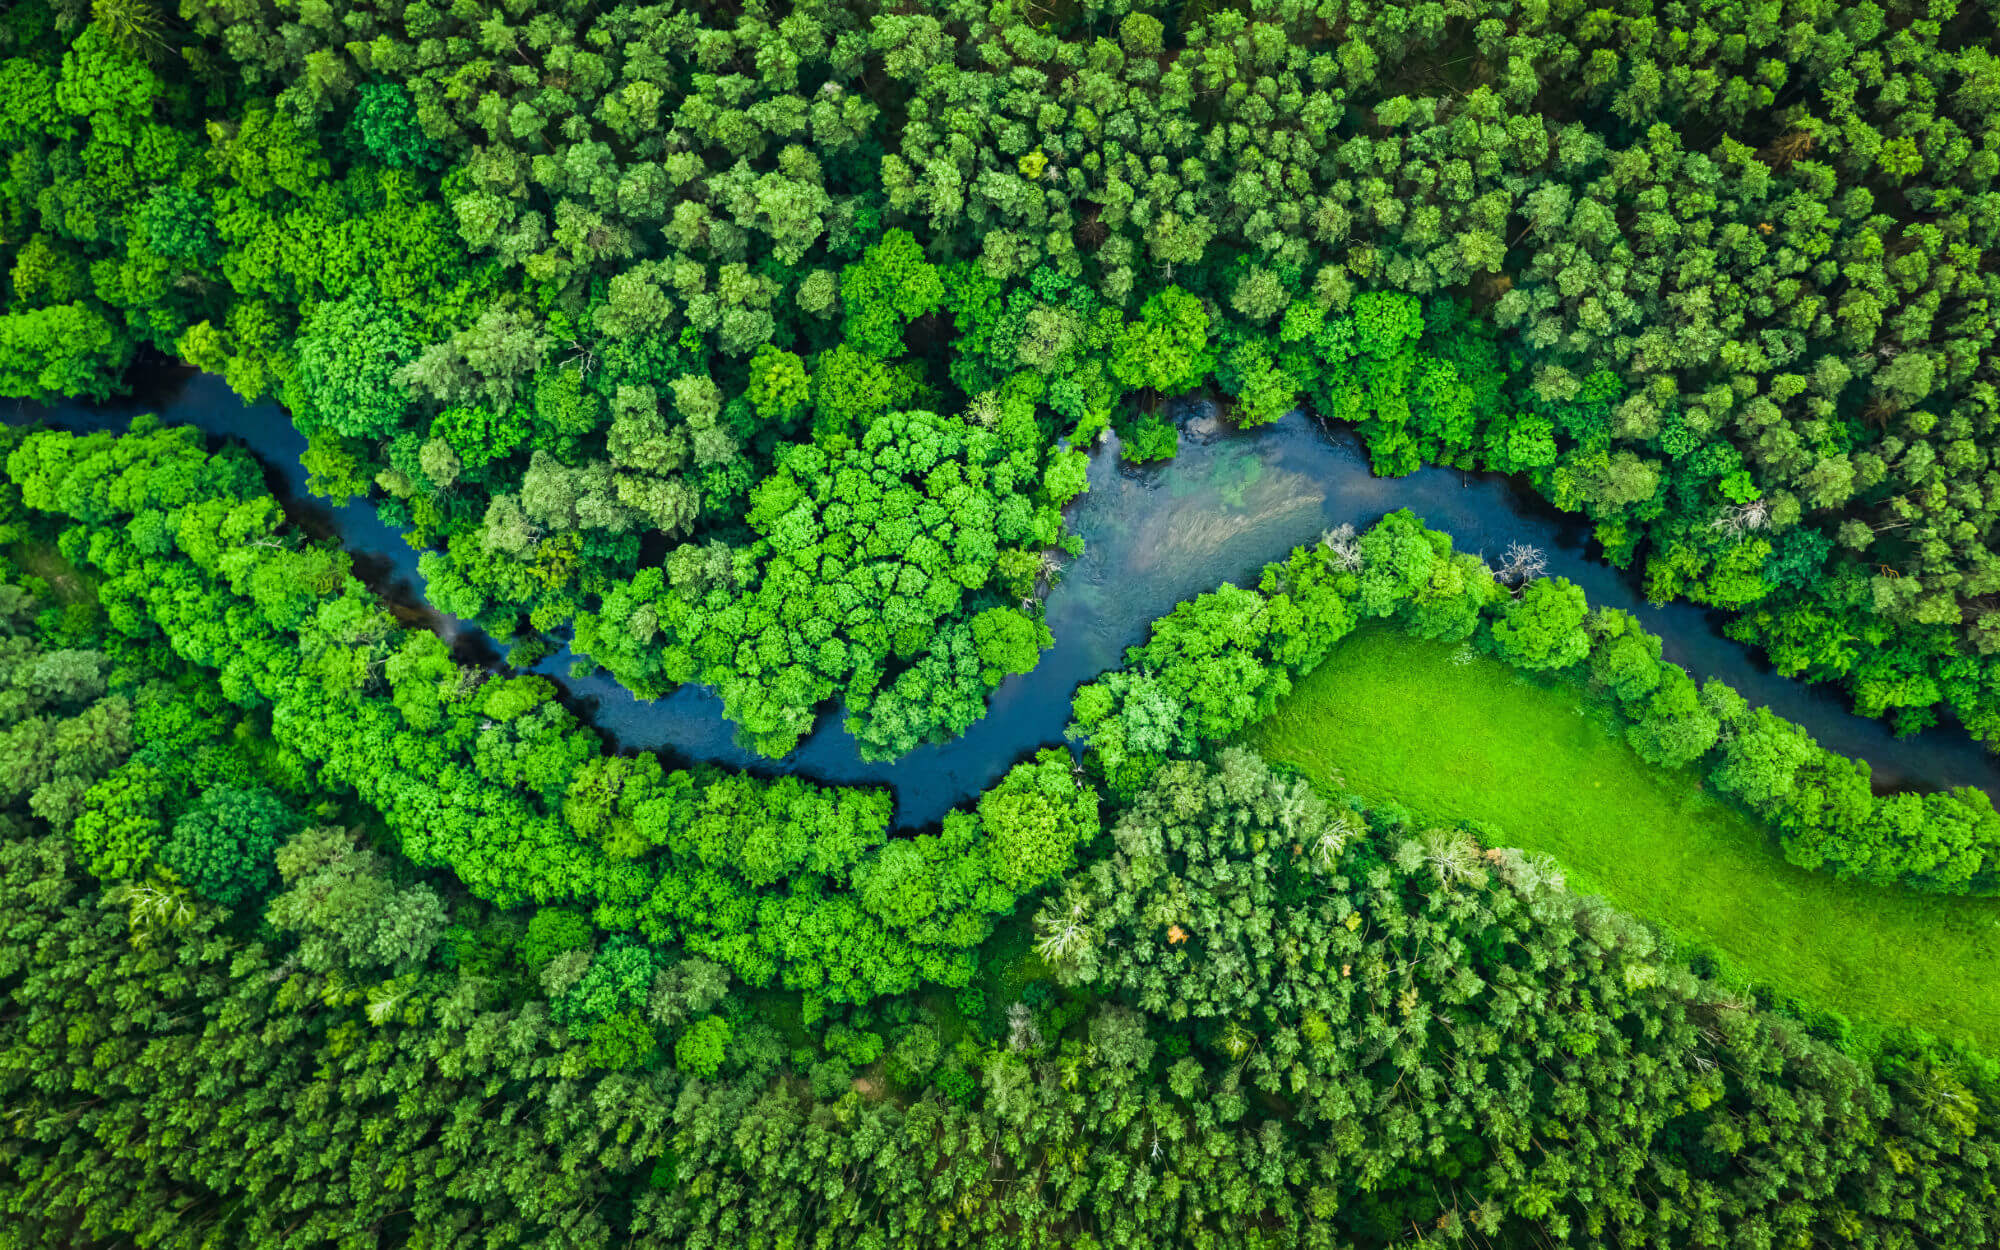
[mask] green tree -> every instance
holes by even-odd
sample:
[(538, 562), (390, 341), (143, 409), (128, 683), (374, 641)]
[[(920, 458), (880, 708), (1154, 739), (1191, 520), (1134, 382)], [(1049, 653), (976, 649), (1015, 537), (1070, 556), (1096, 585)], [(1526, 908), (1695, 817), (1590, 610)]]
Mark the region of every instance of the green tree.
[(297, 834), (279, 848), (274, 861), (286, 889), (272, 897), (265, 914), (272, 928), (299, 936), (299, 959), (305, 967), (323, 972), (376, 966), (406, 971), (422, 964), (447, 928), (447, 911), (437, 892), (425, 883), (397, 885), (392, 864), (381, 855), (357, 846), (354, 831), (319, 825)]
[(1501, 658), (1529, 670), (1551, 670), (1567, 668), (1583, 661), (1590, 654), (1590, 636), (1583, 627), (1589, 611), (1582, 590), (1563, 578), (1531, 581), (1518, 598), (1509, 602), (1492, 626), (1492, 635)]
[(1077, 849), (1095, 837), (1099, 829), (1096, 792), (1078, 783), (1067, 752), (1052, 748), (1017, 766), (982, 796), (977, 807), (981, 823), (991, 843), (999, 878), (1013, 889), (1030, 888), (1058, 876), (1070, 866)]
[(127, 333), (93, 304), (79, 301), (45, 308), (12, 310), (0, 315), (0, 396), (41, 401), (67, 396), (104, 400), (115, 392), (135, 346)]
[(357, 89), (353, 124), (363, 146), (377, 160), (392, 167), (430, 169), (442, 164), (446, 153), (422, 129), (417, 108), (406, 89), (398, 83), (364, 83)]
[(1140, 319), (1124, 327), (1113, 344), (1109, 363), (1114, 377), (1127, 388), (1148, 388), (1171, 395), (1195, 387), (1213, 368), (1213, 357), (1208, 348), (1209, 318), (1199, 299), (1178, 287), (1170, 286), (1149, 297), (1141, 309)]
[(365, 438), (387, 436), (401, 425), (414, 397), (395, 377), (403, 365), (415, 358), (419, 345), (404, 314), (370, 290), (321, 305), (307, 320), (299, 338), (297, 370), (288, 396), (303, 429), (323, 428), (344, 436)]
[(997, 686), (1006, 675), (1025, 673), (1034, 669), (1042, 650), (1052, 645), (1053, 638), (1046, 624), (1011, 608), (999, 607), (983, 611), (971, 619), (972, 636), (983, 668), (982, 679), (988, 686)]
[(924, 260), (922, 250), (909, 230), (892, 229), (865, 251), (861, 259), (842, 270), (840, 290), (845, 340), (858, 350), (882, 360), (902, 355), (901, 335), (910, 322), (943, 304), (945, 288), (936, 267)]
[(726, 1058), (733, 1031), (728, 1021), (716, 1015), (705, 1015), (689, 1024), (681, 1033), (675, 1044), (675, 1065), (682, 1070), (701, 1078), (713, 1078), (720, 1070)]

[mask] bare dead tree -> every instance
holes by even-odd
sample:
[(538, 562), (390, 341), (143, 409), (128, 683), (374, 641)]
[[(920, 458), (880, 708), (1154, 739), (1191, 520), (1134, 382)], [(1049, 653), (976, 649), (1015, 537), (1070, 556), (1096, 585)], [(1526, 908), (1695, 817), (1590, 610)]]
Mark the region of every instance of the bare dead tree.
[(1711, 527), (1734, 535), (1763, 529), (1769, 526), (1769, 505), (1765, 500), (1760, 499), (1728, 508), (1711, 522)]
[(1505, 551), (1500, 565), (1495, 571), (1496, 578), (1506, 584), (1517, 586), (1543, 576), (1547, 567), (1546, 553), (1539, 548), (1525, 543), (1515, 542), (1509, 544)]
[(1032, 1011), (1025, 1003), (1017, 1002), (1010, 1006), (1007, 1015), (1009, 1029), (1008, 1048), (1017, 1051), (1037, 1047), (1042, 1044), (1042, 1035)]
[(1049, 964), (1060, 965), (1069, 963), (1088, 945), (1092, 938), (1084, 906), (1080, 899), (1071, 899), (1068, 911), (1063, 913), (1046, 912), (1038, 919), (1044, 931), (1035, 949)]
[(1324, 532), (1321, 537), (1321, 544), (1331, 552), (1336, 563), (1346, 571), (1357, 572), (1363, 567), (1364, 559), (1358, 545), (1358, 536), (1352, 523), (1344, 523), (1339, 526)]

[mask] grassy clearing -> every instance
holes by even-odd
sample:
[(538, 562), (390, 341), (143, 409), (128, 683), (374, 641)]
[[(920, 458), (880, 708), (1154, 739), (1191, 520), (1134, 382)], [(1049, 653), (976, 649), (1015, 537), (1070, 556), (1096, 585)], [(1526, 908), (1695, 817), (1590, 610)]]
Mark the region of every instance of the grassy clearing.
[[(979, 1022), (988, 1037), (1005, 1036), (1007, 1008), (1020, 999), (1030, 983), (1049, 978), (1053, 972), (1034, 949), (1036, 934), (1032, 919), (1035, 907), (1019, 907), (1014, 914), (1001, 920), (979, 950), (979, 971), (972, 984), (985, 995), (985, 1014)], [(950, 1015), (942, 1017), (949, 1048), (964, 1031), (964, 1021), (955, 1004)]]
[(1692, 771), (1668, 772), (1644, 763), (1625, 745), (1607, 711), (1590, 706), (1574, 687), (1541, 687), (1485, 655), (1454, 663), (1455, 646), (1423, 642), (1377, 628), (1354, 635), (1245, 739), (1268, 755), (1374, 801), (1394, 801), (1439, 824), (1472, 817), (1496, 824), (1516, 846), (1554, 854), (1576, 888), (1600, 893), (1631, 913), (1654, 920), (1722, 955), (1731, 972), (1848, 1016), (1864, 1046), (1886, 1025), (1909, 1024), (2000, 1053), (2000, 900), (1947, 899), (1836, 880), (1786, 864), (1765, 827), (1704, 790)]
[(96, 588), (92, 581), (59, 553), (53, 545), (28, 540), (15, 546), (13, 555), (23, 572), (42, 579), (48, 585), (50, 594), (59, 605), (69, 607), (80, 604), (96, 607)]

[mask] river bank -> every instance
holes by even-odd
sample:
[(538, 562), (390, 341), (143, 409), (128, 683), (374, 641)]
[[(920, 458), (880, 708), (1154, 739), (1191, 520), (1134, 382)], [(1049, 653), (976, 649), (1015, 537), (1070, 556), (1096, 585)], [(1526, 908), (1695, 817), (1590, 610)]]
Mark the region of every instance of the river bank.
[[(580, 712), (625, 749), (658, 751), (679, 762), (707, 761), (767, 774), (794, 772), (831, 783), (893, 787), (899, 828), (934, 824), (949, 808), (975, 798), (1026, 754), (1061, 741), (1076, 685), (1111, 666), (1178, 602), (1222, 583), (1254, 578), (1263, 565), (1342, 522), (1363, 528), (1388, 511), (1407, 506), (1468, 551), (1496, 556), (1510, 543), (1528, 543), (1548, 553), (1548, 572), (1580, 584), (1594, 605), (1632, 610), (1664, 642), (1665, 656), (1699, 679), (1721, 678), (1750, 700), (1804, 726), (1829, 749), (1870, 762), (1878, 790), (1975, 786), (2000, 796), (2000, 762), (1954, 725), (1899, 741), (1883, 722), (1854, 716), (1833, 689), (1803, 685), (1773, 672), (1758, 654), (1721, 634), (1721, 615), (1690, 604), (1646, 604), (1634, 578), (1592, 555), (1585, 521), (1553, 510), (1523, 483), (1498, 475), (1429, 467), (1402, 478), (1375, 478), (1358, 440), (1299, 411), (1255, 432), (1231, 429), (1211, 402), (1193, 397), (1170, 405), (1182, 431), (1180, 455), (1157, 467), (1122, 465), (1110, 434), (1092, 450), (1088, 492), (1071, 510), (1070, 525), (1086, 542), (1044, 605), (1055, 642), (1032, 672), (1007, 679), (993, 694), (986, 717), (957, 740), (921, 747), (893, 762), (863, 761), (835, 709), (790, 756), (771, 761), (740, 746), (714, 692), (688, 685), (657, 701), (639, 701), (604, 674), (573, 677), (567, 648), (536, 665)], [(40, 420), (72, 430), (121, 429), (141, 411), (245, 443), (264, 463), (274, 491), (303, 526), (340, 543), (355, 559), (356, 573), (407, 615), (444, 634), (466, 658), (495, 662), (500, 651), (473, 625), (434, 611), (425, 601), (415, 550), (366, 503), (335, 508), (309, 495), (300, 459), (306, 442), (276, 403), (243, 404), (218, 377), (163, 367), (140, 377), (134, 398), (104, 405), (16, 406), (6, 413), (10, 424)]]

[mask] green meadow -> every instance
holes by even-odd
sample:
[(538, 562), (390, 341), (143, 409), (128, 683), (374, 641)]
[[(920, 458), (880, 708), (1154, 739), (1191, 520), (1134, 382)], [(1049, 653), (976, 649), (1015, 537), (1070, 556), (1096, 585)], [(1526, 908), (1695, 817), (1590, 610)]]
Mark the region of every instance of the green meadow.
[(1847, 1016), (1864, 1045), (1888, 1026), (1907, 1025), (2000, 1048), (2000, 900), (1932, 897), (1810, 873), (1785, 862), (1769, 829), (1705, 789), (1694, 769), (1668, 772), (1641, 761), (1579, 686), (1539, 684), (1470, 648), (1415, 640), (1382, 628), (1352, 636), (1245, 738), (1269, 756), (1374, 801), (1393, 801), (1438, 824), (1476, 818), (1499, 826), (1509, 844), (1555, 856), (1573, 888), (1594, 892), (1721, 956), (1728, 972)]

